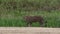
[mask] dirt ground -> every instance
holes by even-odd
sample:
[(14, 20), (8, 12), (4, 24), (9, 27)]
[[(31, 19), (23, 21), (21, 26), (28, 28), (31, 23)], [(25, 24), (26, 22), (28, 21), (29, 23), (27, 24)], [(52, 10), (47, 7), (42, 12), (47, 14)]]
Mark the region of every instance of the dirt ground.
[(0, 34), (60, 34), (60, 28), (50, 28), (38, 27), (0, 27)]

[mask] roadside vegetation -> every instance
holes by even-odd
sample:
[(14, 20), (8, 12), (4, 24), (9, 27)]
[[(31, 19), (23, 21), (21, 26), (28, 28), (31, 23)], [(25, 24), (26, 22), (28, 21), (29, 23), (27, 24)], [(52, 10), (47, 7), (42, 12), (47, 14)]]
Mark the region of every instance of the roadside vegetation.
[[(23, 17), (26, 16), (43, 16), (44, 20), (47, 20), (47, 25), (46, 23), (47, 26), (45, 27), (60, 27), (60, 0), (0, 0), (0, 26), (3, 27), (26, 27), (26, 25), (27, 27), (26, 22), (25, 23)], [(33, 23), (32, 26), (34, 27), (38, 27), (39, 25), (39, 23)]]

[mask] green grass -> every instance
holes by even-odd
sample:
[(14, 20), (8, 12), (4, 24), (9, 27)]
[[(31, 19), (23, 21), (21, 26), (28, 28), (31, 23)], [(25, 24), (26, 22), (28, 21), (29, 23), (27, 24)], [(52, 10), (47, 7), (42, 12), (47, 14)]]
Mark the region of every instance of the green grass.
[[(58, 0), (0, 0), (0, 27), (26, 27), (27, 26), (26, 23), (23, 18), (25, 16), (43, 16), (43, 17), (46, 22), (47, 19), (47, 24), (45, 24), (46, 26), (44, 27), (60, 27), (60, 8), (59, 10), (60, 6), (60, 1)], [(40, 26), (39, 23), (34, 23), (33, 22), (32, 27), (39, 27)], [(55, 10), (51, 10), (51, 12), (47, 12), (51, 9), (57, 9)], [(47, 1), (47, 2), (46, 3), (46, 1)], [(45, 7), (47, 8), (44, 8)], [(45, 9), (46, 9), (46, 10), (45, 11)], [(43, 10), (43, 11), (42, 12), (42, 10)]]
[[(28, 16), (43, 16), (44, 20), (47, 20), (47, 25), (46, 23), (47, 26), (45, 27), (60, 27), (60, 12), (59, 11), (55, 11), (48, 13), (50, 12), (44, 11), (29, 11), (31, 12), (27, 11), (23, 11), (17, 12), (19, 11), (15, 12), (17, 13), (10, 11), (10, 13), (6, 13), (2, 14), (5, 16), (1, 16), (0, 19), (0, 26), (3, 27), (1, 26), (6, 27), (26, 27), (26, 25), (27, 27), (26, 22), (25, 23), (23, 17), (27, 15)], [(32, 27), (39, 27), (40, 26), (39, 23), (34, 23), (33, 22)]]

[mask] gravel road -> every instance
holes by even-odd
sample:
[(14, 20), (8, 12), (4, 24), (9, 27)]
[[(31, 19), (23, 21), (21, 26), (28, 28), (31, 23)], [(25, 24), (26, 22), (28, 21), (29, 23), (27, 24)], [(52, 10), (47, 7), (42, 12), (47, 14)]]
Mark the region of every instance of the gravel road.
[(50, 28), (38, 27), (0, 27), (0, 34), (60, 34), (60, 28)]

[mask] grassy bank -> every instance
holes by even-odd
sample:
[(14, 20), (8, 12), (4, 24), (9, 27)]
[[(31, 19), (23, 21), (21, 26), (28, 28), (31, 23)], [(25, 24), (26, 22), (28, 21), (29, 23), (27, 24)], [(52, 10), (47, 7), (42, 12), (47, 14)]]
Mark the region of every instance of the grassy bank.
[[(5, 26), (12, 27), (10, 26), (15, 27), (22, 27), (23, 25), (23, 27), (27, 26), (25, 21), (24, 23), (23, 17), (26, 16), (30, 16), (28, 15), (33, 16), (43, 16), (44, 20), (47, 20), (47, 25), (46, 23), (47, 26), (45, 27), (60, 27), (60, 12), (58, 11), (54, 11), (50, 13), (46, 11), (47, 12), (43, 11), (29, 11), (31, 12), (26, 11), (22, 11), (18, 13), (16, 12), (15, 14), (14, 12), (5, 14), (4, 15), (0, 17), (0, 26)], [(36, 27), (37, 26), (38, 28), (39, 24), (40, 23), (34, 23), (31, 25)]]
[[(25, 21), (24, 23), (23, 17), (26, 16), (43, 16), (44, 20), (47, 20), (47, 24), (44, 25), (48, 25), (45, 27), (60, 27), (60, 11), (59, 13), (60, 9), (60, 3), (59, 5), (60, 2), (57, 0), (12, 0), (14, 1), (10, 0), (0, 0), (0, 26), (3, 27), (1, 26), (5, 27), (3, 26), (8, 27), (23, 27), (27, 26), (26, 23)], [(39, 23), (33, 23), (32, 26), (38, 27), (39, 25)]]

